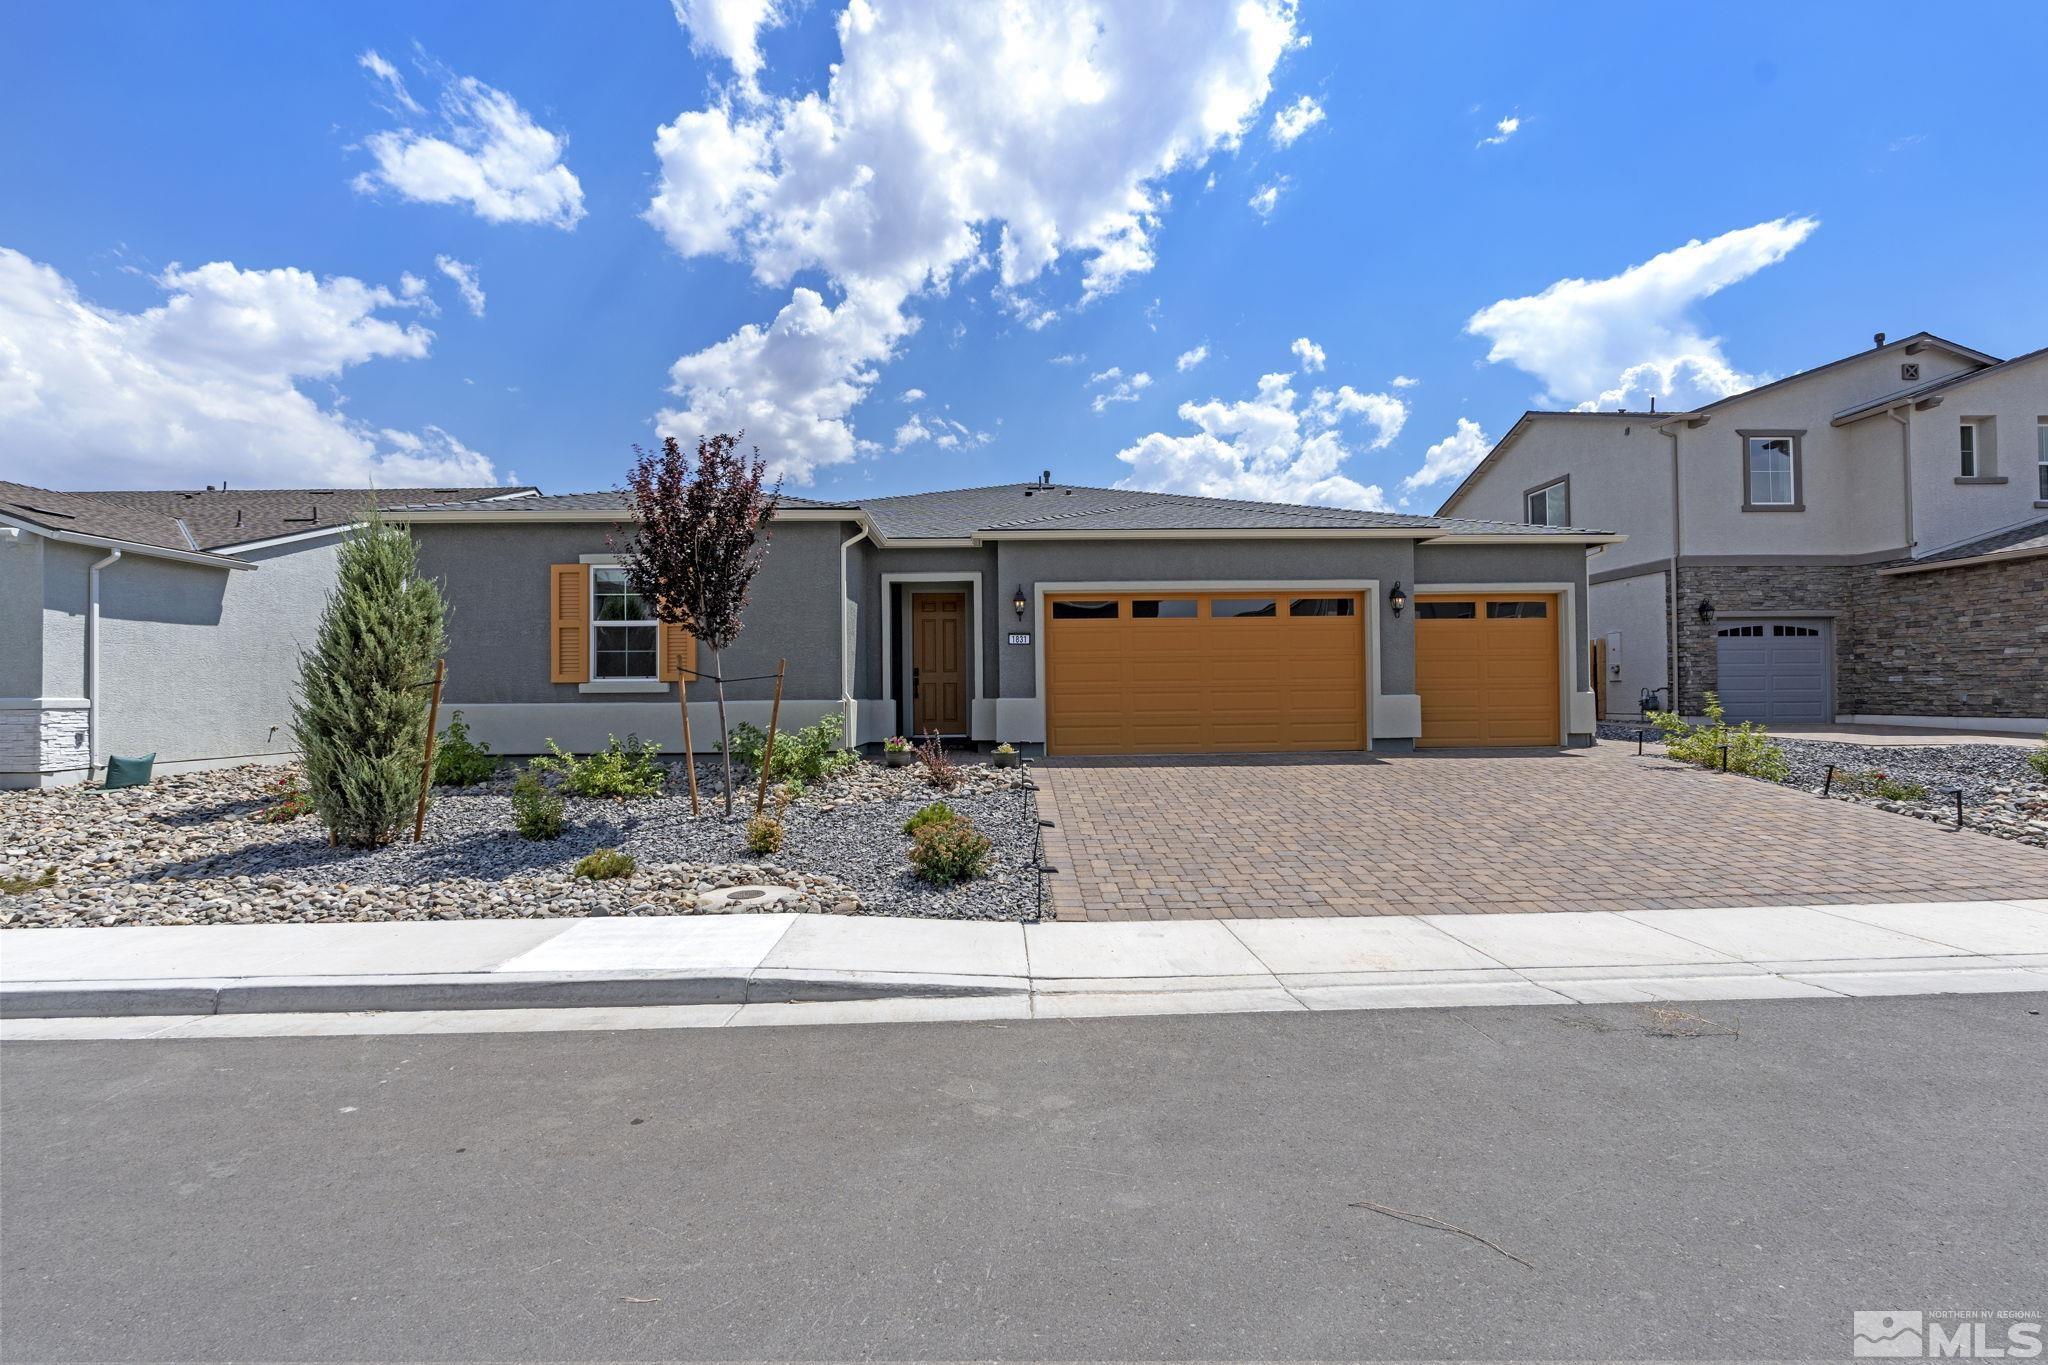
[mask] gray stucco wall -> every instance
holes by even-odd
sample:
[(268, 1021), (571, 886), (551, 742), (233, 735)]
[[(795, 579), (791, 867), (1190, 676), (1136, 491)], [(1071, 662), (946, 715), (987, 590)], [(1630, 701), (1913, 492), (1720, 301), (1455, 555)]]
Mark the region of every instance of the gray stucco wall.
[(1421, 546), (1416, 550), (1414, 583), (1425, 591), (1433, 584), (1471, 584), (1561, 582), (1573, 584), (1574, 618), (1574, 691), (1590, 691), (1588, 643), (1587, 558), (1583, 545), (1547, 546), (1506, 543), (1502, 545), (1473, 545)]
[(23, 534), (13, 538), (0, 538), (0, 698), (30, 698), (43, 695), (42, 587), (43, 537)]
[[(1378, 580), (1382, 597), (1396, 579), (1411, 585), (1415, 576), (1416, 553), (1411, 540), (1134, 541), (997, 542), (997, 577), (1004, 600), (1021, 583), (1028, 598), (1040, 582), (1186, 581), (1283, 583), (1292, 580)], [(1414, 656), (1412, 624), (1406, 615), (1398, 624), (1382, 611), (1382, 639), (1378, 642), (1382, 689), (1391, 694), (1413, 690)], [(1036, 694), (1034, 648), (1002, 645), (999, 695), (1028, 698)], [(999, 614), (1006, 632), (1014, 618), (1005, 610)], [(1025, 627), (1036, 636), (1041, 624), (1027, 622)]]
[[(618, 703), (621, 697), (579, 693), (577, 685), (549, 681), (549, 565), (576, 562), (582, 554), (610, 554), (605, 523), (495, 526), (426, 524), (413, 526), (422, 573), (440, 581), (449, 606), (448, 705), (555, 701)], [(794, 698), (838, 698), (841, 690), (839, 670), (838, 546), (849, 532), (832, 523), (790, 523), (776, 527), (763, 565), (752, 585), (742, 633), (722, 662), (729, 677), (772, 673), (779, 656), (789, 660), (784, 695)], [(772, 696), (770, 681), (730, 684), (727, 696), (740, 701)], [(648, 702), (675, 695), (671, 685), (631, 698)], [(708, 672), (713, 664), (704, 652), (698, 667)]]
[[(334, 577), (339, 535), (248, 554), (256, 570), (234, 571), (131, 554), (101, 571), (100, 749), (103, 754), (155, 753), (164, 764), (198, 764), (292, 753), (289, 728), (299, 652), (312, 641)], [(44, 694), (83, 697), (86, 685), (85, 628), (89, 566), (104, 554), (96, 549), (45, 542), (42, 593)]]
[[(882, 591), (883, 574), (958, 574), (963, 582), (981, 575), (985, 621), (974, 624), (983, 654), (984, 675), (994, 696), (1001, 622), (1009, 618), (1007, 604), (1014, 585), (995, 581), (996, 556), (993, 549), (880, 549), (864, 541), (851, 554), (849, 568), (856, 605), (857, 649), (855, 695), (864, 698), (881, 698), (885, 690), (882, 650), (882, 621), (891, 604)], [(903, 639), (902, 616), (897, 614), (890, 634), (896, 644)], [(853, 533), (850, 524), (841, 536)]]

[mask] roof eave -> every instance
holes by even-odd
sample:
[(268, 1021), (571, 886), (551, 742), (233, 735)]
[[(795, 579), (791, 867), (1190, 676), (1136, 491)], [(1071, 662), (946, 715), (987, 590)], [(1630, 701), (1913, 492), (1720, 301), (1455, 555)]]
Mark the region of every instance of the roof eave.
[(1624, 543), (1629, 538), (1624, 534), (1597, 532), (1509, 533), (1452, 533), (1428, 537), (1421, 542), (1426, 545), (1516, 544), (1525, 545), (1614, 545)]
[(52, 528), (8, 514), (0, 514), (0, 523), (56, 542), (121, 551), (123, 555), (134, 555), (236, 570), (254, 570), (256, 565), (231, 556), (203, 551), (187, 551), (116, 538)]
[(2048, 555), (2048, 544), (2010, 548), (1972, 556), (1928, 562), (1909, 563), (1879, 570), (1880, 576), (1898, 576), (2016, 560)]

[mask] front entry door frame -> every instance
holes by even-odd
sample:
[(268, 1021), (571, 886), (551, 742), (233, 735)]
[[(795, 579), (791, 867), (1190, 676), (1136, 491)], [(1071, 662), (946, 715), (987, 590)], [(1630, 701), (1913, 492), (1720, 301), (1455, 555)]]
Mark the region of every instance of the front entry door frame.
[[(969, 682), (972, 676), (969, 649), (974, 637), (970, 628), (968, 593), (958, 590), (912, 590), (905, 595), (912, 674), (910, 691), (911, 734), (915, 735), (934, 730), (945, 736), (966, 736), (970, 730), (972, 705)], [(935, 619), (937, 629), (954, 633), (954, 669), (941, 673), (941, 661), (930, 657), (930, 638), (919, 626), (921, 603), (942, 609), (949, 601), (953, 609)], [(933, 712), (949, 686), (955, 702), (950, 714)]]

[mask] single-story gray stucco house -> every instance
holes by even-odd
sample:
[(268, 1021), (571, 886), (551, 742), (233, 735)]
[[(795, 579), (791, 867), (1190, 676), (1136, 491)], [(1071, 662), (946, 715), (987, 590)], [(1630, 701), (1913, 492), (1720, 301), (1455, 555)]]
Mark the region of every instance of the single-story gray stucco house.
[(532, 495), (533, 488), (200, 490), (60, 492), (0, 481), (0, 789), (48, 786), (85, 780), (108, 754), (156, 754), (159, 767), (175, 770), (291, 756), (290, 707), (300, 649), (311, 640), (333, 582), (340, 537), (374, 497), (382, 507)]
[[(785, 727), (840, 713), (850, 744), (930, 732), (983, 743), (1044, 744), (1052, 754), (1397, 749), (1423, 745), (1587, 744), (1595, 727), (1585, 628), (1588, 554), (1624, 537), (1585, 529), (1297, 506), (1062, 485), (1045, 476), (1031, 483), (834, 502), (784, 498), (738, 642), (723, 661), (728, 677), (768, 674), (786, 658)], [(590, 493), (443, 504), (390, 513), (416, 536), (423, 571), (441, 581), (451, 608), (446, 702), (501, 754), (535, 753), (550, 739), (580, 751), (631, 732), (675, 751), (682, 737), (674, 680), (693, 658), (688, 641), (667, 638), (624, 587), (614, 552), (630, 533), (622, 494)], [(729, 687), (731, 719), (766, 724), (770, 684), (754, 680)], [(705, 750), (717, 735), (710, 687), (691, 689), (693, 738)]]

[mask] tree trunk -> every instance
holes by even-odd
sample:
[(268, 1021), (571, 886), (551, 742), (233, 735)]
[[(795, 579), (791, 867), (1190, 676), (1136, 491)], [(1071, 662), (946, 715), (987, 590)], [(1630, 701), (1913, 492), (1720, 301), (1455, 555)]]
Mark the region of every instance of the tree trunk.
[(727, 720), (721, 651), (712, 650), (717, 694), (717, 703), (721, 736), (720, 749), (723, 767), (723, 804), (724, 814), (729, 820), (733, 810), (732, 794), (733, 780), (730, 747), (731, 734)]

